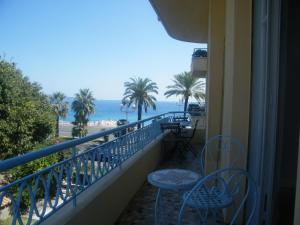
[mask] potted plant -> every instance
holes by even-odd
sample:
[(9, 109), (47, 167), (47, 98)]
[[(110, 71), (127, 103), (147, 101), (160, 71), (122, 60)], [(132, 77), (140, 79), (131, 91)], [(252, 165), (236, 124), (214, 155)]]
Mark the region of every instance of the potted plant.
[(206, 76), (207, 72), (207, 64), (208, 66), (207, 59), (207, 50), (205, 49), (195, 49), (192, 55), (191, 71), (193, 76), (201, 78), (203, 78)]
[(207, 50), (203, 49), (195, 49), (193, 55), (191, 56), (196, 57), (203, 57), (207, 58)]

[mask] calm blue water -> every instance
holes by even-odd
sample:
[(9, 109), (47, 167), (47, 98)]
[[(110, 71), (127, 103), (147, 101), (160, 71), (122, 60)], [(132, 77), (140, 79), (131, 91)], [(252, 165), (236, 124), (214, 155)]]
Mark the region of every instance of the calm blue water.
[[(126, 117), (125, 113), (120, 111), (120, 108), (121, 100), (96, 100), (95, 103), (96, 107), (95, 108), (96, 112), (95, 114), (90, 116), (90, 121), (109, 120), (116, 120), (126, 118)], [(148, 111), (146, 114), (143, 110), (142, 118), (146, 118), (161, 114), (170, 111), (182, 111), (183, 109), (183, 104), (178, 105), (178, 102), (157, 102), (156, 104), (157, 108), (156, 111), (151, 110), (153, 109), (148, 109)], [(132, 122), (137, 120), (137, 111), (133, 112), (128, 114), (128, 119), (131, 123)], [(68, 118), (66, 118), (62, 120), (67, 121), (69, 122), (74, 121), (74, 112), (70, 111), (67, 117)], [(68, 102), (72, 103), (72, 99), (68, 99)]]

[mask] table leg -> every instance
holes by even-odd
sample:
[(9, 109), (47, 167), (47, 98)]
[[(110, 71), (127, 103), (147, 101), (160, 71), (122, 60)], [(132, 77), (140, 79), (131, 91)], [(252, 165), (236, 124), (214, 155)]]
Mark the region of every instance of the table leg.
[(159, 225), (159, 213), (158, 215), (159, 211), (159, 207), (160, 195), (161, 190), (162, 189), (158, 188), (156, 199), (155, 206), (155, 225)]

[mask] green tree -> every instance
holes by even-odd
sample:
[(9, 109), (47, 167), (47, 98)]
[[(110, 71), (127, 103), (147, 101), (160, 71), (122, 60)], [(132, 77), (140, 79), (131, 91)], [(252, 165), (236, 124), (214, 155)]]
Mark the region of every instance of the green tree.
[(168, 92), (167, 90), (164, 94), (167, 98), (174, 95), (177, 96), (181, 96), (184, 101), (184, 111), (188, 110), (187, 109), (188, 102), (190, 97), (194, 97), (198, 102), (200, 99), (204, 100), (205, 98), (205, 84), (204, 82), (199, 80), (199, 79), (192, 76), (190, 72), (185, 72), (180, 74), (174, 75), (174, 81), (173, 79), (174, 84), (172, 85), (167, 86)]
[[(41, 92), (41, 87), (36, 83), (30, 82), (28, 78), (22, 75), (21, 71), (17, 69), (15, 64), (6, 61), (0, 58), (0, 144), (0, 160), (4, 160), (12, 157), (21, 155), (53, 143), (51, 138), (54, 134), (55, 120), (50, 104), (46, 95)], [(11, 169), (5, 178), (8, 182), (12, 182), (35, 172), (51, 165), (57, 161), (56, 153), (51, 155)], [(26, 210), (30, 203), (30, 198), (28, 193), (23, 193), (20, 207), (22, 212)], [(18, 191), (15, 186), (10, 189), (16, 197)], [(43, 191), (38, 190), (37, 198), (43, 198)], [(34, 182), (32, 179), (30, 182)]]
[(66, 96), (63, 93), (59, 92), (54, 92), (49, 98), (50, 102), (52, 106), (52, 109), (56, 117), (56, 137), (60, 136), (59, 135), (59, 119), (62, 118), (66, 118), (66, 115), (67, 117), (69, 107), (68, 102), (65, 101)]
[(133, 103), (136, 105), (137, 109), (138, 116), (138, 120), (142, 120), (142, 110), (144, 107), (144, 111), (147, 112), (148, 107), (152, 107), (156, 111), (156, 107), (155, 103), (156, 99), (153, 95), (150, 94), (158, 94), (158, 88), (156, 83), (151, 81), (150, 79), (146, 78), (144, 79), (139, 77), (137, 78), (130, 78), (130, 82), (126, 82), (124, 83), (125, 91), (123, 96), (123, 100), (128, 99), (130, 100), (129, 106)]
[(51, 106), (48, 101), (47, 96), (41, 92), (41, 87), (36, 83), (31, 83), (27, 77), (23, 76), (21, 71), (16, 68), (15, 64), (0, 59), (0, 141), (0, 159), (2, 160), (23, 154), (34, 149), (54, 134), (55, 118), (52, 112)]
[(95, 100), (93, 96), (91, 91), (88, 89), (81, 89), (78, 91), (80, 92), (75, 95), (75, 99), (72, 103), (72, 109), (75, 113), (74, 118), (75, 116), (75, 121), (72, 123), (75, 125), (72, 130), (72, 136), (75, 137), (82, 137), (87, 135), (87, 124), (89, 120), (90, 119), (88, 119), (91, 114), (95, 113), (95, 106), (94, 102)]

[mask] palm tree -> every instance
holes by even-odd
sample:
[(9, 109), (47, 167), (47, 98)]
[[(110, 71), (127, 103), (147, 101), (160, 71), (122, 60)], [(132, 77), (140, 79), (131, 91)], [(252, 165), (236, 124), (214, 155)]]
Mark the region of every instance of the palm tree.
[(59, 119), (62, 118), (66, 118), (66, 115), (67, 117), (69, 107), (68, 102), (65, 101), (66, 96), (63, 93), (59, 92), (54, 92), (49, 98), (49, 100), (52, 106), (52, 109), (56, 117), (56, 137), (60, 136), (59, 135)]
[(168, 92), (167, 90), (164, 94), (167, 98), (174, 95), (177, 96), (181, 96), (184, 101), (184, 110), (186, 113), (188, 102), (190, 97), (193, 97), (198, 101), (202, 99), (203, 101), (205, 98), (205, 84), (203, 81), (199, 81), (199, 79), (192, 76), (190, 72), (185, 72), (180, 74), (174, 75), (174, 81), (173, 79), (174, 84), (172, 85), (167, 86)]
[(130, 78), (130, 82), (125, 82), (124, 84), (125, 90), (123, 99), (129, 99), (129, 107), (133, 102), (137, 108), (138, 116), (138, 120), (142, 120), (142, 110), (144, 107), (144, 111), (147, 112), (148, 107), (152, 107), (156, 111), (156, 107), (155, 103), (156, 99), (152, 94), (151, 96), (152, 93), (157, 94), (158, 94), (158, 88), (156, 83), (151, 81), (150, 79), (146, 78), (144, 79), (139, 77), (137, 78)]
[(72, 109), (75, 113), (74, 118), (75, 116), (75, 120), (73, 123), (75, 126), (72, 131), (72, 135), (81, 137), (86, 136), (87, 132), (87, 131), (86, 127), (89, 120), (88, 118), (91, 114), (95, 113), (95, 109), (94, 98), (91, 91), (88, 89), (81, 89), (78, 91), (80, 92), (75, 95), (75, 99), (72, 103)]

